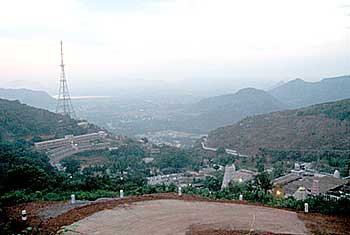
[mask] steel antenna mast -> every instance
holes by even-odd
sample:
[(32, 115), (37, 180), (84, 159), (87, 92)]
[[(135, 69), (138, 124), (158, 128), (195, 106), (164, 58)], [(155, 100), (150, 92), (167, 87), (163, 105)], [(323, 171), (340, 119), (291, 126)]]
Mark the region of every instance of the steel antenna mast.
[(71, 117), (72, 118), (76, 118), (76, 116), (71, 100), (69, 92), (68, 87), (67, 81), (65, 73), (65, 65), (63, 61), (63, 46), (62, 41), (60, 41), (61, 51), (61, 62), (60, 66), (61, 68), (60, 81), (59, 92), (56, 109), (56, 113)]

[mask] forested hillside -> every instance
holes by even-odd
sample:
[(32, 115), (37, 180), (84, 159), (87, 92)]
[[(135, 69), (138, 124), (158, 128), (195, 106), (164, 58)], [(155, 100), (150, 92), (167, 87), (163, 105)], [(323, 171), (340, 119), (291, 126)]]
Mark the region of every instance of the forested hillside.
[(54, 168), (50, 164), (47, 156), (39, 153), (30, 151), (31, 146), (27, 143), (20, 141), (16, 143), (8, 143), (0, 142), (0, 195), (7, 192), (18, 190), (34, 191), (49, 188), (55, 188), (55, 185), (59, 182), (55, 182), (55, 178), (57, 173)]
[(97, 129), (97, 127), (90, 125), (90, 128), (83, 128), (78, 126), (78, 121), (67, 117), (50, 112), (46, 110), (36, 108), (23, 104), (18, 101), (11, 101), (3, 99), (0, 99), (0, 141), (14, 141), (21, 139), (30, 140), (34, 138), (37, 140), (42, 139), (61, 137), (68, 134), (84, 134), (91, 130)]
[(265, 148), (279, 150), (350, 150), (350, 99), (340, 101), (316, 105), (301, 109), (291, 110), (260, 115), (246, 118), (236, 124), (220, 128), (210, 133), (208, 145), (218, 147), (226, 147), (231, 149), (235, 149), (242, 153), (252, 154), (256, 154), (260, 148)]

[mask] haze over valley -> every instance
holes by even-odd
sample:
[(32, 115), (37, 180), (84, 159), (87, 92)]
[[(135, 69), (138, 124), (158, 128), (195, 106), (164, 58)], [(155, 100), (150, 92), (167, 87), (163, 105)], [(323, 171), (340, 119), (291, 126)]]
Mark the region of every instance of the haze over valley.
[(350, 0), (236, 0), (130, 0), (126, 1), (58, 0), (0, 1), (0, 234), (43, 235), (61, 234), (212, 235), (297, 235), (350, 234)]
[[(235, 92), (213, 96), (205, 97), (197, 95), (184, 94), (179, 91), (168, 92), (162, 91), (152, 91), (135, 94), (131, 91), (129, 95), (119, 94), (112, 96), (90, 96), (72, 97), (78, 117), (88, 120), (107, 129), (116, 134), (132, 136), (146, 136), (156, 138), (158, 142), (166, 142), (174, 144), (180, 144), (190, 147), (195, 141), (194, 136), (205, 135), (217, 128), (236, 123), (245, 117), (272, 112), (303, 107), (316, 104), (350, 98), (350, 76), (345, 76), (322, 79), (318, 82), (307, 82), (300, 79), (296, 79), (279, 84), (274, 88), (265, 90), (253, 88), (244, 88)], [(25, 89), (0, 89), (0, 98), (20, 101), (26, 104), (53, 111), (56, 107), (56, 99), (44, 91), (36, 91)], [(187, 133), (183, 136), (176, 137), (177, 132)]]

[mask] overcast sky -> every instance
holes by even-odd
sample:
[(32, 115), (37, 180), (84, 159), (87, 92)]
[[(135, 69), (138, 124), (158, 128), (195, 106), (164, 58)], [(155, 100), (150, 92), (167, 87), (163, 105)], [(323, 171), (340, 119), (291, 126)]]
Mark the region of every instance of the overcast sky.
[(232, 80), (249, 79), (259, 81), (276, 81), (292, 79), (298, 77), (308, 80), (317, 80), (324, 77), (350, 74), (350, 0), (123, 0), (94, 1), (89, 0), (0, 0), (0, 76), (3, 86), (25, 86), (49, 89), (57, 86), (59, 75), (59, 41), (63, 39), (67, 74), (71, 85), (76, 87), (80, 84), (87, 86), (105, 82), (134, 81), (139, 79), (177, 82), (195, 79), (221, 79)]

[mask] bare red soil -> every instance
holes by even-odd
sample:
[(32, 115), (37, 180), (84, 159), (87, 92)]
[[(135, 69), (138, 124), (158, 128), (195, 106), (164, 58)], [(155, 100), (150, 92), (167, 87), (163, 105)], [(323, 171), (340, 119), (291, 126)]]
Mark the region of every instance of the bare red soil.
[[(259, 206), (265, 206), (260, 204), (227, 200), (212, 200), (196, 196), (186, 195), (179, 197), (174, 194), (157, 194), (155, 195), (149, 195), (130, 197), (109, 201), (92, 203), (92, 204), (76, 208), (57, 216), (57, 217), (44, 220), (40, 218), (38, 211), (42, 211), (45, 208), (54, 205), (66, 204), (68, 202), (39, 202), (23, 204), (8, 208), (6, 208), (6, 212), (10, 217), (19, 221), (21, 220), (20, 210), (26, 209), (28, 214), (28, 223), (21, 226), (24, 228), (28, 226), (34, 227), (33, 234), (39, 232), (42, 234), (55, 234), (63, 226), (70, 225), (97, 212), (108, 209), (112, 209), (118, 206), (126, 206), (132, 203), (144, 201), (168, 199), (173, 199), (189, 201), (219, 202), (228, 203), (243, 204)], [(316, 214), (306, 214), (298, 212), (298, 216), (305, 224), (311, 234), (319, 235), (320, 234), (332, 234), (336, 235), (345, 234), (350, 234), (350, 218), (346, 218)], [(225, 229), (214, 229), (206, 227), (195, 226), (190, 228), (190, 229), (187, 233), (190, 235), (199, 235), (234, 234), (249, 234), (249, 231), (232, 231)], [(271, 234), (273, 233), (255, 232), (250, 234)]]

